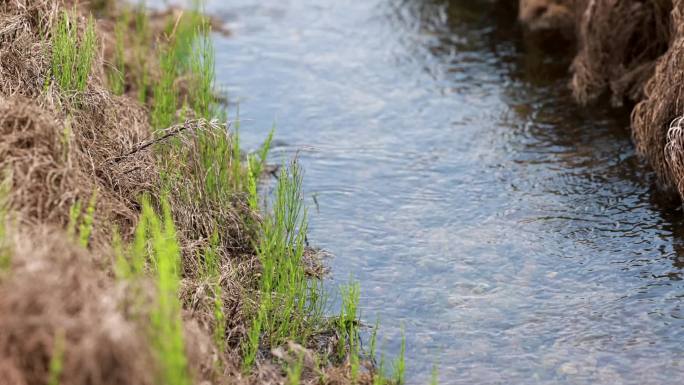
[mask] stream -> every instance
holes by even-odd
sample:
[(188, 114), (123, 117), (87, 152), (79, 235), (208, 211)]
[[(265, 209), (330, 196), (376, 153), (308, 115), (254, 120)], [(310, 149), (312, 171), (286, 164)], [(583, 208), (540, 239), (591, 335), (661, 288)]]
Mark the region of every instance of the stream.
[(628, 113), (601, 105), (582, 109), (574, 105), (567, 87), (569, 58), (524, 38), (515, 21), (515, 7), (494, 1), (454, 0), (209, 0), (207, 11), (224, 20), (233, 32), (229, 37), (215, 35), (218, 84), (224, 87), (234, 111), (239, 104), (242, 139), (248, 149), (256, 149), (274, 125), (277, 133), (271, 160), (277, 163), (297, 156), (305, 172), (305, 189), (310, 221), (309, 242), (331, 252), (329, 290), (354, 279), (361, 283), (361, 319), (369, 326), (380, 320), (379, 343), (389, 362), (398, 354), (403, 327), (406, 334), (407, 383), (427, 384), (436, 365), (441, 384), (681, 384), (684, 379), (684, 228), (682, 211), (661, 204), (652, 185), (654, 177), (636, 156), (628, 131)]

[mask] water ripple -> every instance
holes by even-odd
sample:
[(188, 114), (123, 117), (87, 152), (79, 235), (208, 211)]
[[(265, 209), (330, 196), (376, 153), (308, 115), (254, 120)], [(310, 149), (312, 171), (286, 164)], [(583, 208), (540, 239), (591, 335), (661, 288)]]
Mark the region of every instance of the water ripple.
[(249, 147), (256, 148), (275, 122), (279, 141), (272, 155), (277, 163), (297, 155), (304, 165), (307, 202), (312, 205), (309, 240), (333, 252), (331, 287), (352, 275), (362, 283), (362, 316), (367, 323), (382, 320), (381, 337), (389, 354), (398, 352), (401, 322), (406, 324), (410, 383), (426, 383), (434, 363), (438, 361), (443, 384), (679, 384), (684, 376), (682, 341), (684, 337), (684, 228), (680, 212), (664, 208), (650, 188), (652, 176), (636, 157), (626, 128), (625, 111), (576, 108), (566, 87), (568, 59), (521, 40), (509, 2), (484, 1), (413, 0), (331, 1), (310, 0), (212, 1), (208, 7), (238, 27), (233, 38), (216, 40), (219, 81), (226, 84), (232, 101), (241, 103), (242, 136)]

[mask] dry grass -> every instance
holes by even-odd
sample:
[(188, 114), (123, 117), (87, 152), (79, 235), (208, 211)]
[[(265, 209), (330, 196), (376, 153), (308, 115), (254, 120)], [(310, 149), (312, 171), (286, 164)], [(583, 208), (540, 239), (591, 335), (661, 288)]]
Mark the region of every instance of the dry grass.
[(672, 0), (616, 1), (583, 0), (519, 0), (519, 20), (531, 29), (544, 33), (559, 30), (564, 36), (572, 35), (577, 44), (577, 54), (571, 68), (573, 75), (571, 86), (576, 100), (583, 104), (591, 103), (604, 94), (609, 94), (613, 105), (620, 106), (626, 101), (637, 102), (644, 97), (644, 86), (653, 73), (656, 60), (667, 50), (671, 35), (671, 25), (670, 14), (672, 7)]
[(655, 170), (657, 175), (659, 185), (662, 190), (673, 195), (678, 194), (684, 198), (684, 166), (683, 159), (684, 149), (680, 127), (680, 120), (676, 120), (668, 134), (671, 123), (678, 117), (684, 114), (684, 45), (684, 1), (675, 0), (672, 14), (673, 22), (675, 27), (673, 40), (666, 54), (659, 59), (654, 75), (646, 85), (644, 100), (636, 106), (632, 114), (633, 136), (638, 152), (644, 156)]
[(610, 93), (612, 105), (622, 105), (625, 99), (637, 102), (642, 99), (644, 85), (653, 73), (656, 59), (667, 50), (670, 37), (670, 12), (672, 8), (671, 0), (623, 1), (594, 1), (586, 1), (578, 31), (579, 51), (572, 66), (573, 76), (571, 84), (575, 98), (581, 103), (591, 102), (606, 92)]
[(0, 47), (2, 47), (0, 54), (0, 87), (4, 95), (11, 95), (20, 94), (31, 97), (40, 96), (50, 64), (50, 58), (46, 50), (49, 49), (38, 35), (47, 31), (48, 26), (52, 26), (58, 16), (59, 7), (57, 2), (48, 0), (38, 1), (16, 1), (5, 1), (0, 4)]
[[(97, 208), (98, 221), (112, 221), (125, 231), (131, 232), (137, 216), (135, 199), (141, 190), (152, 187), (155, 179), (154, 161), (146, 153), (125, 162), (114, 163), (109, 160), (142, 137), (144, 116), (141, 110), (122, 99), (112, 99), (105, 94), (91, 94), (88, 100), (95, 102), (69, 116), (63, 116), (20, 96), (0, 97), (0, 169), (12, 171), (12, 192), (10, 196), (10, 208), (19, 212), (21, 221), (66, 225), (69, 209), (77, 200), (86, 202), (95, 190), (99, 190)], [(106, 241), (107, 234), (97, 229), (96, 236), (100, 244)], [(120, 121), (116, 115), (125, 111), (125, 126), (117, 127)]]

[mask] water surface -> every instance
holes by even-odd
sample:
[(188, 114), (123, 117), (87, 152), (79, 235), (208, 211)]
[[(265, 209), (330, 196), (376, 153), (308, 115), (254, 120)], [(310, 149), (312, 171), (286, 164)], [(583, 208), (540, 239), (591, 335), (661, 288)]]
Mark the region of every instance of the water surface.
[(234, 105), (239, 103), (243, 138), (254, 149), (275, 123), (277, 130), (276, 162), (298, 154), (306, 174), (305, 185), (311, 225), (309, 241), (332, 252), (330, 288), (353, 277), (362, 283), (362, 318), (371, 325), (379, 315), (388, 357), (397, 353), (402, 322), (406, 329), (409, 382), (426, 383), (436, 362), (443, 384), (681, 384), (684, 379), (684, 307), (682, 212), (659, 206), (651, 186), (652, 175), (639, 162), (630, 143), (625, 112), (599, 107), (585, 111), (574, 106), (567, 90), (567, 58), (544, 54), (537, 44), (524, 43), (514, 22), (515, 8), (489, 1), (405, 0), (210, 0), (209, 11), (227, 21), (235, 33), (230, 38), (216, 36), (218, 77)]

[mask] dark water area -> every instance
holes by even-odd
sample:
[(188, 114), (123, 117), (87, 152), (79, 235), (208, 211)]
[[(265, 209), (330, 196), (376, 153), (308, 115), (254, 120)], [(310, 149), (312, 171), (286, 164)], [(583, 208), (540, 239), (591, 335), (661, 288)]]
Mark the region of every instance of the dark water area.
[(332, 289), (354, 277), (362, 286), (362, 319), (369, 324), (381, 319), (380, 342), (390, 359), (398, 352), (402, 323), (406, 331), (409, 383), (426, 383), (436, 363), (442, 384), (681, 384), (684, 380), (684, 229), (681, 211), (660, 203), (652, 187), (652, 176), (635, 155), (628, 131), (628, 113), (601, 106), (583, 110), (574, 105), (567, 87), (569, 58), (547, 52), (565, 50), (567, 42), (539, 44), (523, 38), (515, 22), (514, 1), (380, 0), (215, 0), (208, 3), (208, 11), (226, 21), (234, 33), (231, 37), (216, 36), (218, 82), (225, 87), (234, 109), (239, 103), (242, 138), (250, 149), (256, 148), (274, 124), (277, 128), (273, 162), (298, 157), (305, 170), (305, 187), (310, 213), (310, 241), (335, 255), (327, 261), (333, 271), (327, 285)]

